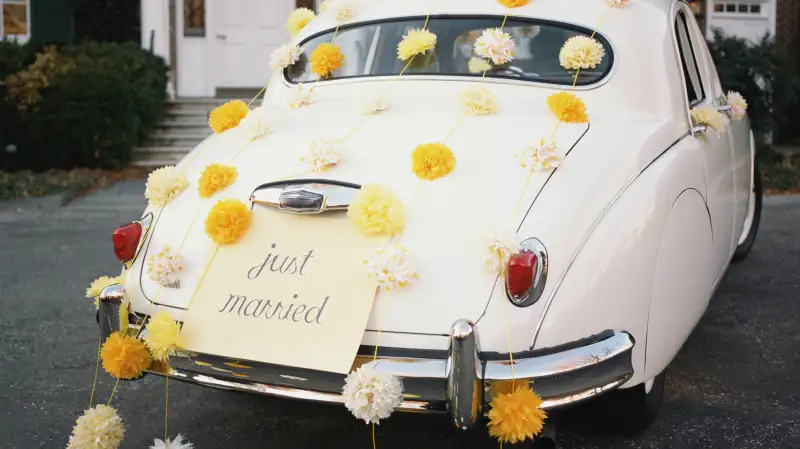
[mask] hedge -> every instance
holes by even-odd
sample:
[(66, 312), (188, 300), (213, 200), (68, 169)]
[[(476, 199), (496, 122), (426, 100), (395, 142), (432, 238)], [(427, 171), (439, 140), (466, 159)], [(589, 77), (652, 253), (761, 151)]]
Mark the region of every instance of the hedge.
[(162, 117), (166, 102), (167, 67), (163, 59), (144, 51), (135, 43), (87, 43), (60, 47), (48, 46), (36, 48), (3, 41), (0, 45), (0, 99), (0, 168), (7, 170), (85, 167), (96, 168), (116, 168), (129, 164), (134, 148), (143, 142)]

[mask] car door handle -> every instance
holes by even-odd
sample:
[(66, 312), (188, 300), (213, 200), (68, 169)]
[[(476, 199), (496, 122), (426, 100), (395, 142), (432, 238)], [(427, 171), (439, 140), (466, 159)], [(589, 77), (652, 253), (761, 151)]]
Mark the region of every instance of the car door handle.
[(720, 106), (715, 106), (715, 109), (719, 112), (723, 112), (727, 113), (731, 111), (731, 109), (732, 109), (730, 105), (718, 105)]
[(223, 34), (217, 34), (216, 36), (218, 40), (225, 40), (227, 39), (227, 35)]

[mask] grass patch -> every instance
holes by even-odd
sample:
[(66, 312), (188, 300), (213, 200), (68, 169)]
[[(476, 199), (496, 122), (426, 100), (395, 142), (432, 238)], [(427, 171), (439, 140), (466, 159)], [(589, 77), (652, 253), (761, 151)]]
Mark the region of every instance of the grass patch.
[(13, 172), (0, 171), (0, 199), (6, 199), (43, 196), (68, 191), (74, 191), (81, 195), (105, 187), (122, 180), (144, 178), (150, 170), (141, 168), (127, 168), (120, 170), (80, 169), (68, 170), (50, 170), (42, 172), (23, 171)]
[(778, 152), (771, 150), (759, 152), (759, 163), (762, 175), (763, 186), (765, 194), (795, 194), (800, 193), (800, 154), (796, 154), (789, 152)]

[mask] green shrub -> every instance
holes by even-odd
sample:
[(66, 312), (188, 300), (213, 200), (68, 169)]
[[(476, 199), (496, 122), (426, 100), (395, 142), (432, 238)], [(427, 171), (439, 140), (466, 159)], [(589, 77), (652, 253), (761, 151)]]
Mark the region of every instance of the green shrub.
[[(134, 148), (143, 142), (162, 117), (166, 99), (167, 67), (163, 60), (143, 50), (133, 43), (121, 44), (84, 43), (79, 45), (68, 45), (56, 50), (48, 48), (36, 55), (33, 62), (11, 74), (6, 74), (4, 86), (0, 86), (0, 111), (6, 118), (0, 126), (0, 167), (7, 170), (85, 167), (98, 168), (116, 168), (129, 163)], [(37, 59), (46, 70), (34, 71)], [(16, 152), (3, 151), (10, 143), (16, 147)], [(41, 63), (43, 55), (47, 55), (45, 63)], [(19, 50), (23, 59), (26, 50)]]
[(786, 61), (782, 56), (772, 38), (765, 37), (759, 42), (754, 44), (741, 38), (724, 35), (717, 30), (709, 46), (724, 89), (739, 91), (748, 102), (748, 112), (754, 132), (762, 139), (769, 136), (776, 140), (784, 139), (793, 130), (786, 118), (794, 114), (800, 107), (800, 82), (790, 69)]

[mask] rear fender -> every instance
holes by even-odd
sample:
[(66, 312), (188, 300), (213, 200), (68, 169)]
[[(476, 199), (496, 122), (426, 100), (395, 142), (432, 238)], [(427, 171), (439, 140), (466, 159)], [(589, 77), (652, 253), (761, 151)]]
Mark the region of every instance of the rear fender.
[(646, 380), (645, 362), (651, 299), (664, 232), (668, 225), (671, 233), (693, 232), (688, 227), (700, 221), (693, 217), (684, 224), (686, 214), (694, 213), (703, 218), (708, 228), (708, 213), (704, 206), (700, 210), (684, 211), (682, 205), (679, 218), (671, 219), (677, 201), (687, 190), (695, 192), (702, 198), (705, 194), (706, 180), (702, 155), (692, 139), (684, 138), (664, 153), (639, 174), (600, 217), (564, 275), (550, 295), (534, 343), (535, 348), (550, 347), (579, 339), (608, 329), (623, 330), (631, 333), (636, 340), (633, 356), (634, 376), (626, 385), (635, 385)]

